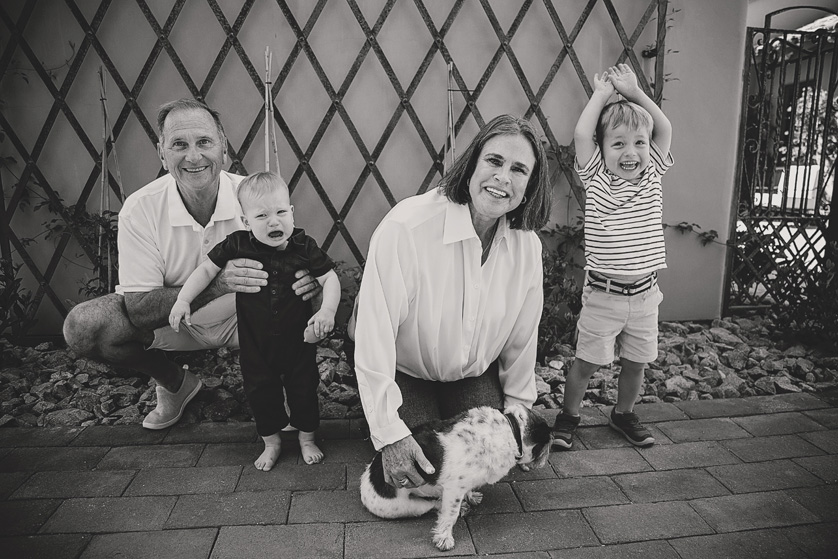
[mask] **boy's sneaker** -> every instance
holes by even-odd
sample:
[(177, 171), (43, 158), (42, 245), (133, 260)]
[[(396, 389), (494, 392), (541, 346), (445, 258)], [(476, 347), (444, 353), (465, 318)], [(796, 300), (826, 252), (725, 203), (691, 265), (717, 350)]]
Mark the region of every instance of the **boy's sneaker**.
[(574, 416), (564, 413), (557, 415), (552, 431), (553, 441), (553, 446), (557, 446), (566, 449), (571, 449), (573, 442), (573, 436), (581, 420), (581, 416)]
[(633, 412), (623, 413), (616, 413), (614, 408), (612, 408), (609, 424), (612, 428), (622, 434), (632, 445), (643, 447), (650, 446), (656, 442), (648, 429), (641, 424), (637, 415)]

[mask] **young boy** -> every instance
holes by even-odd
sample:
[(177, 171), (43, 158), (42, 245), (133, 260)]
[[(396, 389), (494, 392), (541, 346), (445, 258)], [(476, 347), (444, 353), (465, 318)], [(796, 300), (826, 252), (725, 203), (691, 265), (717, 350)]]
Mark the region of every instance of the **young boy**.
[[(590, 378), (600, 367), (613, 362), (617, 345), (621, 361), (617, 404), (611, 411), (609, 424), (632, 444), (643, 447), (654, 444), (654, 439), (632, 411), (642, 386), (645, 364), (657, 358), (658, 307), (663, 298), (657, 285), (656, 270), (666, 267), (662, 219), (661, 177), (674, 162), (669, 152), (672, 126), (662, 111), (641, 89), (634, 74), (627, 65), (621, 64), (593, 77), (595, 89), (575, 128), (576, 168), (586, 190), (585, 229), (586, 280), (583, 290), (575, 360), (567, 376), (562, 413), (556, 419), (553, 430), (555, 446), (570, 449), (575, 431), (580, 421), (580, 407)], [(615, 90), (626, 99), (607, 105)]]
[[(263, 438), (265, 448), (254, 464), (257, 469), (267, 471), (273, 467), (281, 452), (280, 431), (290, 425), (299, 430), (299, 443), (304, 461), (309, 464), (320, 462), (324, 455), (314, 442), (314, 432), (319, 425), (319, 413), (317, 393), (319, 378), (316, 362), (316, 346), (312, 342), (322, 339), (334, 328), (334, 317), (340, 298), (340, 285), (331, 260), (303, 230), (294, 228), (293, 210), (287, 186), (276, 173), (262, 172), (247, 177), (239, 184), (237, 196), (242, 209), (242, 221), (246, 229), (232, 233), (209, 252), (208, 257), (190, 276), (180, 292), (170, 315), (170, 324), (177, 332), (181, 319), (190, 324), (190, 303), (212, 280), (228, 260), (242, 257), (257, 260), (269, 274), (268, 285), (256, 293), (236, 293), (236, 300), (241, 366), (246, 394), (254, 415), (258, 434)], [(323, 287), (321, 308), (312, 315), (312, 305), (296, 296), (291, 288), (296, 270), (307, 268)], [(284, 407), (283, 386), (288, 397), (290, 421)]]

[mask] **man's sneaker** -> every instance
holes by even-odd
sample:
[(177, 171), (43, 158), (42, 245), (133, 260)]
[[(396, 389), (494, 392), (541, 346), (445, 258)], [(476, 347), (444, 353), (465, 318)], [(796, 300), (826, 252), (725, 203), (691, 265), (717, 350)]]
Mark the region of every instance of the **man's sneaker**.
[(183, 380), (180, 389), (175, 393), (171, 392), (160, 386), (156, 386), (157, 404), (156, 409), (149, 413), (142, 424), (144, 428), (156, 430), (163, 429), (175, 424), (181, 417), (189, 401), (195, 397), (202, 387), (202, 382), (192, 373), (185, 371)]
[(557, 446), (566, 449), (571, 449), (573, 442), (573, 436), (581, 420), (581, 416), (574, 416), (564, 413), (557, 415), (552, 431), (553, 441), (553, 446)]
[(618, 413), (612, 408), (609, 424), (612, 428), (622, 434), (632, 445), (643, 447), (652, 445), (655, 441), (649, 430), (644, 427), (640, 422), (637, 415), (633, 412), (623, 413)]

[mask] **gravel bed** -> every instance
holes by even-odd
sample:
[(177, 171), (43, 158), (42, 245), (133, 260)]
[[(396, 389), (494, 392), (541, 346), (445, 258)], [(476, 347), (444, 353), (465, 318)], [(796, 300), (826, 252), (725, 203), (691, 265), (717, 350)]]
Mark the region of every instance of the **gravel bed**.
[[(838, 356), (805, 345), (785, 343), (769, 318), (724, 318), (710, 322), (661, 322), (658, 358), (647, 367), (640, 403), (740, 397), (791, 392), (818, 392), (838, 387)], [(141, 423), (144, 416), (156, 407), (155, 382), (77, 355), (50, 342), (33, 347), (16, 346), (0, 339), (0, 426), (79, 426)], [(228, 421), (253, 421), (244, 395), (237, 351), (221, 350), (172, 354), (174, 361), (201, 377), (204, 387), (187, 409), (181, 422)], [(318, 349), (321, 417), (326, 419), (363, 417), (353, 369), (347, 359), (342, 339), (324, 340)], [(535, 408), (556, 408), (561, 407), (566, 373), (573, 360), (573, 346), (562, 345), (555, 354), (536, 367), (538, 396)], [(600, 369), (590, 381), (583, 406), (612, 405), (616, 401), (619, 364)]]

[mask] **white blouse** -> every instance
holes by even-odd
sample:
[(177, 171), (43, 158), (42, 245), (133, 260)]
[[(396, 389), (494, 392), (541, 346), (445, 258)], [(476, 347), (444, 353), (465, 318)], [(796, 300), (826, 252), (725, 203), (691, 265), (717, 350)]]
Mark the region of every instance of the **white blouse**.
[(360, 396), (376, 450), (410, 435), (410, 431), (397, 414), (403, 398), (394, 378), (396, 370), (417, 378), (438, 381), (452, 381), (480, 375), (497, 359), (506, 406), (520, 402), (530, 407), (537, 397), (534, 372), (539, 325), (543, 304), (542, 244), (534, 231), (510, 230), (502, 217), (485, 264), (481, 265), (481, 243), (473, 227), (468, 206), (456, 204), (435, 190), (403, 200), (388, 213), (373, 233), (358, 298), (355, 359)]

